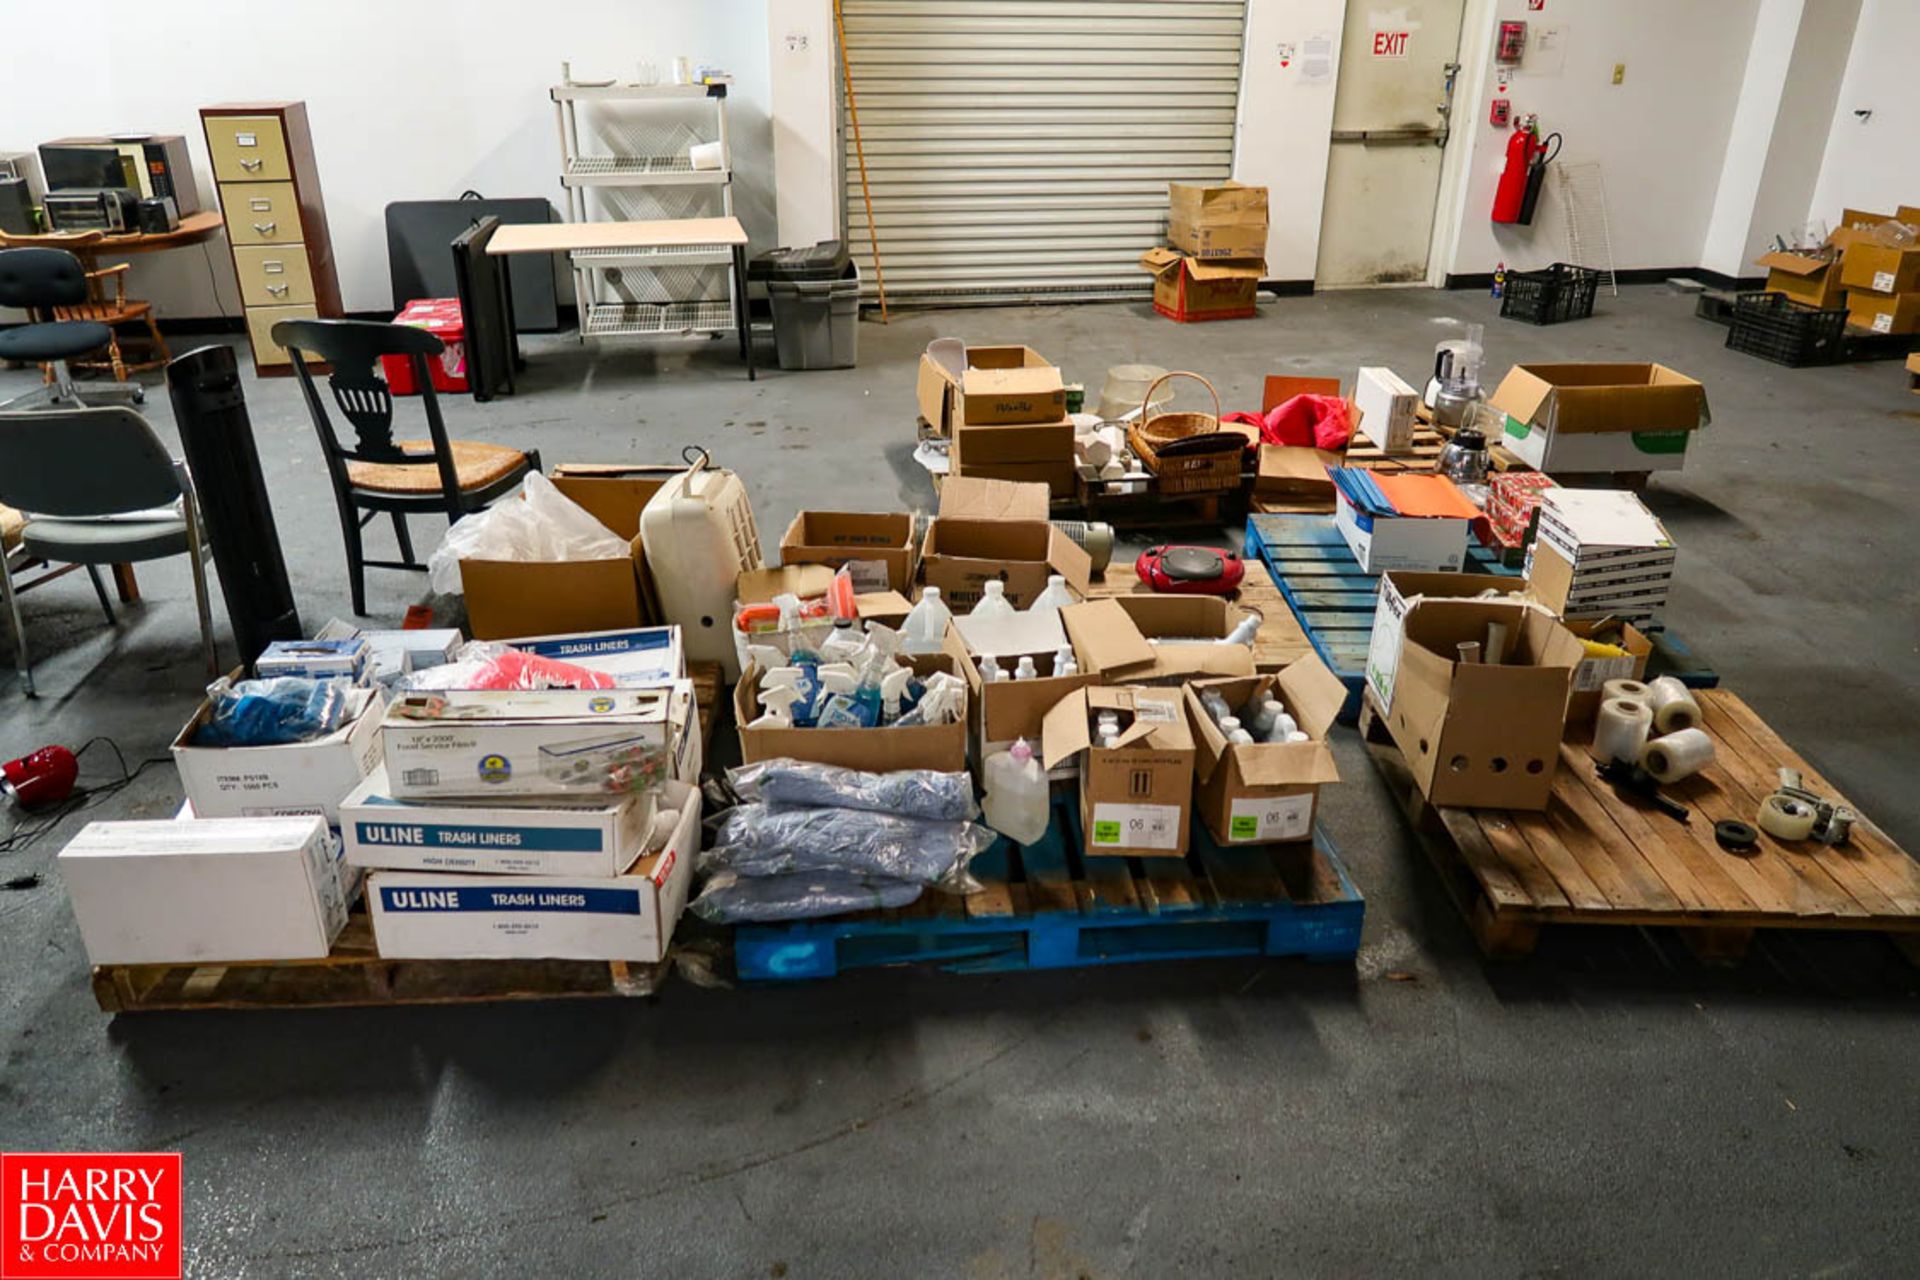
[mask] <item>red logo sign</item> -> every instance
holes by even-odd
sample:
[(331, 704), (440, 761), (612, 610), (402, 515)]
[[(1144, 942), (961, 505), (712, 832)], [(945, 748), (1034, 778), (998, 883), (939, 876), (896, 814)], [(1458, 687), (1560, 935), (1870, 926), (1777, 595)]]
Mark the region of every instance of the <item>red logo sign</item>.
[(1373, 34), (1372, 55), (1378, 58), (1404, 58), (1408, 56), (1408, 47), (1410, 39), (1410, 32), (1405, 30), (1397, 31), (1375, 30)]
[(182, 1166), (180, 1153), (0, 1153), (0, 1280), (178, 1280), (182, 1275)]

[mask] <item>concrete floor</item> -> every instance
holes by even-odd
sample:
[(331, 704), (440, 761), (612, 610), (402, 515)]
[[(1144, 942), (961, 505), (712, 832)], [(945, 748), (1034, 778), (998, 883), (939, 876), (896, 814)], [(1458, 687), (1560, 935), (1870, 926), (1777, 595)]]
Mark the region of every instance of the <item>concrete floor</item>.
[[(92, 1005), (83, 954), (51, 858), (76, 824), (0, 861), (0, 878), (40, 873), (39, 886), (0, 894), (0, 1148), (184, 1150), (190, 1275), (968, 1276), (1723, 1274), (1866, 1276), (1912, 1273), (1920, 1160), (1915, 975), (1880, 939), (1769, 939), (1737, 970), (1703, 970), (1671, 939), (1627, 931), (1551, 936), (1527, 963), (1483, 964), (1349, 730), (1325, 814), (1369, 902), (1364, 946), (1353, 971), (1283, 962), (1199, 963), (982, 979), (893, 970), (777, 990), (707, 991), (676, 982), (657, 1001), (105, 1018)], [(1257, 404), (1262, 375), (1387, 363), (1415, 375), (1458, 320), (1487, 320), (1490, 361), (1659, 358), (1705, 381), (1715, 414), (1682, 475), (1657, 481), (1650, 499), (1683, 548), (1671, 621), (1773, 725), (1910, 848), (1920, 849), (1915, 487), (1920, 484), (1920, 424), (1897, 363), (1794, 372), (1722, 351), (1723, 330), (1691, 318), (1692, 298), (1645, 286), (1605, 300), (1593, 321), (1544, 330), (1497, 320), (1484, 296), (1396, 289), (1267, 302), (1256, 322), (1177, 327), (1134, 305), (916, 313), (861, 327), (858, 370), (746, 378), (724, 344), (657, 352), (536, 337), (523, 395), (450, 409), (457, 435), (539, 445), (547, 461), (668, 460), (695, 442), (745, 474), (769, 539), (803, 506), (929, 507), (932, 490), (910, 461), (914, 358), (931, 336), (1028, 341), (1095, 388), (1108, 364), (1139, 359), (1208, 372), (1231, 407)], [(202, 685), (183, 561), (141, 570), (147, 600), (109, 631), (77, 578), (26, 597), (42, 695), (31, 703), (0, 681), (0, 756), (110, 734), (131, 762), (162, 754)], [(290, 381), (247, 388), (301, 610), (310, 625), (348, 609), (343, 556), (316, 446)], [(168, 816), (180, 795), (163, 765), (86, 816)], [(388, 623), (426, 590), (420, 577), (376, 571), (369, 604)], [(31, 382), (0, 373), (0, 399)], [(150, 416), (171, 434), (164, 394)]]

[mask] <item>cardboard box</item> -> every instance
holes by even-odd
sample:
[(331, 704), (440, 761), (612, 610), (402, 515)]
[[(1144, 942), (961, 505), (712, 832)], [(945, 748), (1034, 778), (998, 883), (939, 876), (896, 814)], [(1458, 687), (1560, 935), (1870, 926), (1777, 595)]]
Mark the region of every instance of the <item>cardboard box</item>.
[(1269, 221), (1267, 188), (1229, 181), (1215, 184), (1169, 183), (1168, 239), (1173, 247), (1200, 259), (1262, 259), (1266, 253)]
[(333, 843), (321, 818), (310, 814), (302, 817), (194, 819), (88, 823), (56, 858), (91, 964), (173, 964), (318, 959), (326, 957), (347, 919), (347, 903)]
[(520, 638), (512, 642), (515, 649), (611, 675), (622, 686), (664, 683), (683, 678), (687, 673), (681, 628), (676, 625)]
[(1887, 295), (1854, 288), (1847, 293), (1848, 324), (1877, 333), (1898, 334), (1920, 332), (1920, 291)]
[(922, 355), (915, 389), (920, 415), (938, 435), (951, 435), (956, 426), (964, 424), (1022, 423), (1053, 423), (1065, 418), (1065, 387), (1058, 369), (1031, 348), (1022, 345), (967, 346), (965, 367), (956, 375), (927, 354)]
[(1255, 674), (1252, 650), (1248, 645), (1220, 643), (1248, 614), (1220, 597), (1147, 594), (1131, 594), (1081, 602), (1061, 611), (1061, 620), (1073, 644), (1079, 667), (1111, 684), (1178, 684), (1201, 678), (1251, 676)]
[(358, 683), (365, 682), (372, 656), (372, 645), (363, 636), (337, 638), (271, 641), (254, 661), (254, 672), (257, 679), (293, 677), (317, 680), (341, 678)]
[(964, 612), (980, 599), (984, 582), (996, 578), (1005, 582), (1006, 595), (1016, 608), (1026, 608), (1043, 589), (1050, 574), (1061, 574), (1081, 596), (1087, 593), (1091, 567), (1087, 552), (1047, 521), (1049, 495), (1046, 486), (970, 477), (950, 477), (941, 488), (940, 513), (930, 525), (922, 546), (921, 567), (925, 584), (939, 587), (948, 606), (956, 612)]
[(1840, 266), (1836, 258), (1774, 250), (1755, 260), (1757, 264), (1768, 268), (1765, 289), (1769, 292), (1780, 293), (1797, 302), (1823, 309), (1834, 309), (1843, 304), (1844, 291), (1840, 278)]
[(1251, 317), (1255, 315), (1258, 285), (1265, 274), (1264, 260), (1202, 261), (1167, 248), (1154, 248), (1141, 256), (1140, 265), (1154, 277), (1153, 304), (1156, 312), (1178, 322), (1190, 322)]
[[(744, 764), (784, 757), (871, 771), (922, 769), (955, 772), (967, 769), (967, 743), (971, 705), (956, 723), (905, 727), (845, 728), (753, 728), (751, 723), (763, 713), (757, 697), (763, 673), (757, 665), (746, 668), (734, 691), (734, 709)], [(946, 652), (902, 657), (921, 677), (939, 670), (964, 677), (970, 659), (950, 631)]]
[(639, 534), (640, 513), (649, 498), (684, 467), (639, 467), (563, 464), (550, 476), (557, 489), (630, 544), (628, 556), (586, 560), (534, 562), (463, 559), (460, 565), (470, 633), (477, 639), (498, 639), (628, 629), (658, 621), (661, 617)]
[(797, 514), (781, 539), (780, 554), (782, 565), (817, 564), (835, 568), (848, 566), (857, 592), (888, 591), (911, 592), (918, 568), (918, 548), (914, 533), (914, 517), (907, 513), (867, 513), (803, 510)]
[(212, 714), (211, 701), (203, 701), (172, 743), (171, 752), (184, 792), (200, 818), (238, 818), (318, 814), (330, 825), (337, 825), (340, 801), (380, 762), (385, 704), (378, 692), (368, 692), (361, 712), (327, 736), (310, 742), (248, 747), (196, 746), (193, 739)]
[[(1011, 671), (1022, 656), (1032, 657), (1038, 674), (1034, 679), (984, 682), (976, 658), (963, 664), (973, 707), (970, 726), (973, 747), (972, 758), (976, 771), (983, 769), (986, 757), (1023, 737), (1038, 750), (1045, 714), (1062, 698), (1076, 690), (1101, 682), (1098, 673), (1083, 671), (1064, 676), (1054, 675), (1056, 651), (1066, 640), (1064, 629), (1056, 624), (1049, 633), (1028, 615), (1018, 615), (1006, 632), (1012, 641), (985, 650), (969, 645), (971, 653), (992, 652), (1004, 670)], [(965, 618), (956, 618), (956, 628), (966, 640)]]
[[(1585, 656), (1581, 642), (1538, 604), (1511, 592), (1508, 582), (1485, 575), (1386, 574), (1382, 580), (1367, 662), (1367, 688), (1425, 798), (1436, 805), (1541, 810), (1549, 803), (1574, 671)], [(1507, 628), (1507, 653), (1502, 664), (1457, 662), (1457, 643), (1484, 640), (1492, 622)], [(1489, 587), (1503, 593), (1498, 598), (1477, 598)]]
[(1426, 572), (1454, 572), (1464, 566), (1472, 517), (1465, 515), (1389, 515), (1362, 510), (1349, 494), (1336, 488), (1334, 513), (1336, 526), (1365, 573), (1374, 574), (1395, 570)]
[(1658, 622), (1664, 611), (1677, 557), (1677, 550), (1662, 524), (1631, 491), (1555, 489), (1546, 491), (1539, 508), (1536, 537), (1528, 552), (1525, 567), (1529, 594), (1561, 618), (1592, 619), (1614, 616), (1645, 626)]
[(627, 769), (645, 769), (650, 761), (671, 776), (690, 720), (698, 733), (689, 681), (669, 686), (609, 690), (451, 691), (400, 696), (388, 709), (382, 734), (387, 775), (396, 797), (409, 800), (475, 797), (539, 797), (608, 793), (611, 779)]
[[(1567, 725), (1591, 726), (1596, 716), (1605, 682), (1616, 679), (1643, 680), (1653, 644), (1644, 633), (1627, 623), (1622, 625), (1622, 634), (1618, 646), (1626, 651), (1625, 656), (1604, 658), (1584, 655), (1575, 671), (1566, 717)], [(1562, 621), (1562, 625), (1577, 638), (1583, 640), (1590, 636), (1598, 624), (1597, 620)]]
[(1077, 469), (1072, 459), (1057, 462), (993, 463), (989, 464), (960, 461), (956, 458), (951, 476), (1045, 486), (1052, 499), (1072, 498), (1077, 491)]
[(1340, 465), (1341, 455), (1335, 452), (1299, 446), (1263, 445), (1259, 449), (1253, 493), (1256, 498), (1314, 504), (1320, 509), (1331, 510), (1334, 498), (1334, 487), (1326, 469), (1330, 465)]
[(1910, 389), (1916, 394), (1920, 394), (1920, 353), (1909, 355), (1905, 366), (1910, 376), (1911, 384)]
[(1882, 294), (1910, 293), (1920, 289), (1920, 247), (1897, 249), (1878, 244), (1869, 239), (1855, 239), (1845, 246), (1841, 259), (1840, 282), (1850, 290), (1864, 290)]
[[(1186, 710), (1196, 747), (1196, 810), (1217, 843), (1224, 845), (1277, 843), (1310, 839), (1320, 786), (1339, 780), (1338, 768), (1326, 738), (1347, 696), (1346, 688), (1318, 657), (1308, 654), (1271, 676), (1196, 682), (1185, 687)], [(1229, 744), (1199, 699), (1201, 690), (1216, 690), (1236, 710), (1257, 696), (1277, 696), (1310, 741), (1294, 743)]]
[[(1093, 686), (1070, 693), (1044, 715), (1042, 733), (1044, 763), (1050, 770), (1078, 757), (1080, 762), (1080, 811), (1087, 856), (1182, 856), (1188, 847), (1193, 789), (1195, 751), (1179, 690)], [(1093, 745), (1092, 719), (1101, 710), (1115, 711), (1123, 728), (1114, 748)]]
[(368, 899), (376, 946), (382, 957), (417, 959), (560, 959), (653, 962), (663, 959), (686, 901), (699, 845), (701, 802), (697, 787), (671, 782), (664, 785), (664, 800), (681, 814), (664, 849), (642, 857), (622, 876), (497, 876), (382, 870), (369, 876)]
[(1361, 366), (1358, 371), (1353, 399), (1364, 418), (1366, 435), (1381, 451), (1391, 454), (1412, 452), (1416, 409), (1420, 405), (1421, 395), (1389, 368), (1378, 366)]
[(1604, 471), (1629, 472), (1680, 469), (1691, 434), (1711, 420), (1702, 384), (1661, 364), (1562, 364), (1514, 365), (1495, 391), (1490, 402), (1507, 415), (1504, 445), (1534, 469), (1555, 473)]
[(517, 803), (408, 802), (392, 795), (384, 765), (363, 781), (341, 805), (341, 834), (347, 863), (357, 867), (501, 875), (616, 876), (626, 871), (642, 852), (654, 814), (654, 793)]

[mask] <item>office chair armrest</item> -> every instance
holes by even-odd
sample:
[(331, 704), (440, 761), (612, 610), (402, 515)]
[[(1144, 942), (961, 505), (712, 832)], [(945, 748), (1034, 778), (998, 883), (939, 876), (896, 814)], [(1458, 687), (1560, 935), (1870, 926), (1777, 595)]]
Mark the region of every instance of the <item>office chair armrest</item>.
[(103, 291), (97, 289), (99, 282), (109, 277), (113, 278), (113, 296), (111, 301), (117, 304), (125, 301), (126, 274), (130, 269), (131, 263), (121, 263), (111, 266), (85, 272), (85, 276), (90, 285), (90, 289), (100, 301), (108, 301), (102, 295)]

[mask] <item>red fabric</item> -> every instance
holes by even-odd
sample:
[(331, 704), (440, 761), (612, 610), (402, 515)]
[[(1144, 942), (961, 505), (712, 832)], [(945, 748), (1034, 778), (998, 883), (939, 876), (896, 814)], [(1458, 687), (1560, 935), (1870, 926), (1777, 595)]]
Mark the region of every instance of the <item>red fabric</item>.
[(614, 679), (605, 673), (533, 654), (510, 650), (486, 662), (466, 686), (473, 689), (536, 690), (547, 688), (608, 689), (615, 687)]
[(1259, 428), (1262, 440), (1268, 444), (1315, 448), (1331, 451), (1343, 451), (1351, 437), (1347, 402), (1339, 396), (1301, 394), (1282, 402), (1262, 417), (1242, 412), (1224, 415), (1223, 422), (1250, 425)]

